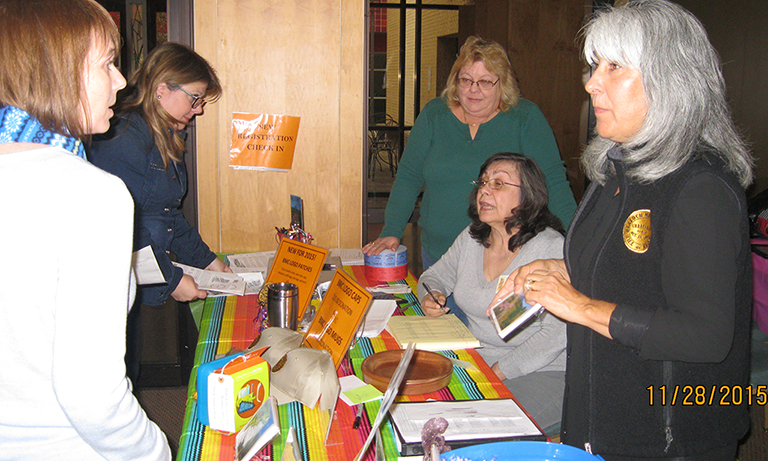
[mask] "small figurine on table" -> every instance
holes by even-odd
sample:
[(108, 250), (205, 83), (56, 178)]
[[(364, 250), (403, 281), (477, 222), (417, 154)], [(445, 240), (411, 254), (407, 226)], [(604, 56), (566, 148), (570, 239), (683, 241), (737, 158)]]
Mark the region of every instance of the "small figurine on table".
[(429, 419), (422, 428), (422, 446), (424, 450), (424, 454), (423, 461), (439, 461), (440, 454), (451, 450), (450, 446), (445, 444), (445, 439), (443, 435), (448, 426), (448, 422), (445, 418), (439, 417)]

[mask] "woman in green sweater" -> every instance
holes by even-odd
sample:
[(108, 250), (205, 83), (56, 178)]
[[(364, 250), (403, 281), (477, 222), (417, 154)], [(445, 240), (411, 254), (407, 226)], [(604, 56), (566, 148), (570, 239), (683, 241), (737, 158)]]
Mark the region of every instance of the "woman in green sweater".
[(540, 109), (533, 103), (521, 98), (509, 59), (503, 47), (495, 42), (473, 36), (468, 38), (451, 70), (446, 87), (441, 96), (427, 103), (415, 122), (401, 160), (385, 213), (385, 225), (379, 237), (362, 248), (367, 255), (377, 254), (386, 249), (396, 250), (413, 210), (420, 191), (424, 188), (418, 224), (421, 229), (422, 258), (425, 269), (440, 258), (470, 221), (466, 213), (466, 205), (478, 168), (494, 153), (508, 151), (519, 152), (534, 159), (545, 173), (549, 195), (549, 207), (567, 228), (576, 209), (576, 205), (552, 131)]

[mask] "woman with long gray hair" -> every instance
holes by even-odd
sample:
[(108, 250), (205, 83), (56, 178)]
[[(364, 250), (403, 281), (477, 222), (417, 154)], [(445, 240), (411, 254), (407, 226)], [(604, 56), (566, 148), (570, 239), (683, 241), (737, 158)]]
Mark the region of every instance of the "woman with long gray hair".
[(602, 11), (586, 26), (584, 54), (594, 71), (586, 85), (595, 109), (597, 135), (583, 154), (583, 164), (592, 182), (569, 229), (562, 260), (540, 260), (516, 270), (497, 297), (526, 288), (526, 300), (541, 303), (548, 311), (568, 322), (568, 357), (561, 440), (599, 454), (608, 460), (665, 459), (686, 460), (734, 460), (739, 440), (748, 430), (749, 335), (751, 296), (751, 273), (745, 191), (752, 179), (752, 159), (730, 118), (719, 60), (700, 22), (688, 11), (665, 0), (638, 0)]

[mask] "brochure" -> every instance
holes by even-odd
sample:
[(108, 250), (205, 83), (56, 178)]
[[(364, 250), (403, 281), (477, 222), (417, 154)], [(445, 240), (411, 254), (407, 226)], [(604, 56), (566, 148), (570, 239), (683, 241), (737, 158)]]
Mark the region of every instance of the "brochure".
[(270, 396), (259, 409), (249, 420), (236, 436), (236, 461), (247, 461), (251, 459), (268, 443), (276, 436), (280, 433), (280, 422), (278, 416), (278, 411), (276, 401)]
[(185, 275), (189, 275), (193, 278), (199, 289), (208, 291), (209, 296), (220, 296), (235, 295), (244, 296), (247, 284), (243, 277), (233, 273), (229, 273), (205, 270), (174, 262), (174, 265), (181, 268)]

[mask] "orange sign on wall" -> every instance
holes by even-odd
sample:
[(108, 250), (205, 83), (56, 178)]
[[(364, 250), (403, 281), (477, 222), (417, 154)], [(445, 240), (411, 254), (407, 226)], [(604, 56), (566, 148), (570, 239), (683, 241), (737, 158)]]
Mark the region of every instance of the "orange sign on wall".
[(230, 153), (230, 166), (239, 169), (267, 170), (284, 171), (291, 169), (298, 132), (300, 117), (284, 115), (256, 114), (234, 112), (232, 123), (232, 135)]

